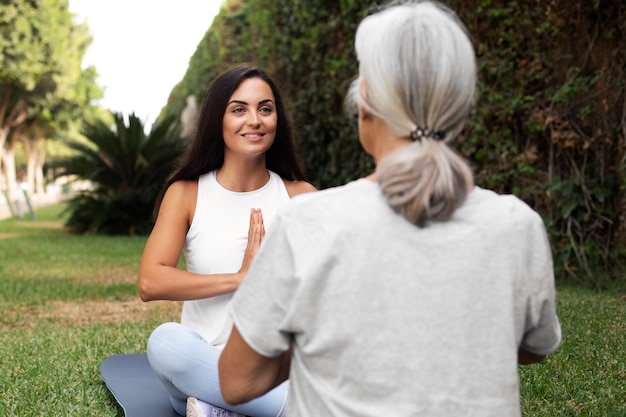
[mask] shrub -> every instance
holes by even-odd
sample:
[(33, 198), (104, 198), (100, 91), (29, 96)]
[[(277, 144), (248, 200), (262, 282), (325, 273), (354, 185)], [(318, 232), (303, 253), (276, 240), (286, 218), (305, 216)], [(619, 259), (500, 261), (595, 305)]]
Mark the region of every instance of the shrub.
[(65, 175), (75, 176), (80, 180), (87, 181), (93, 185), (89, 189), (81, 191), (68, 202), (69, 217), (65, 225), (73, 232), (118, 235), (148, 234), (153, 224), (152, 212), (156, 196), (181, 153), (185, 143), (179, 136), (173, 127), (173, 118), (169, 117), (154, 125), (149, 134), (145, 135), (143, 123), (132, 113), (126, 122), (121, 114), (114, 114), (115, 124), (111, 128), (100, 120), (87, 125), (84, 133), (87, 143), (73, 141), (68, 144), (77, 153), (58, 163)]

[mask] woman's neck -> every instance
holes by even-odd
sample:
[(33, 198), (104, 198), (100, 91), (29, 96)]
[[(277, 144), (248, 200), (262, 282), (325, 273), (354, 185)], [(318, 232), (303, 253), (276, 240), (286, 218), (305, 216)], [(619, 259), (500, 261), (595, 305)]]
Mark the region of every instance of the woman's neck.
[(256, 190), (263, 187), (269, 180), (270, 176), (264, 163), (251, 166), (248, 164), (225, 164), (216, 170), (216, 179), (221, 186), (231, 191), (238, 192), (247, 192)]

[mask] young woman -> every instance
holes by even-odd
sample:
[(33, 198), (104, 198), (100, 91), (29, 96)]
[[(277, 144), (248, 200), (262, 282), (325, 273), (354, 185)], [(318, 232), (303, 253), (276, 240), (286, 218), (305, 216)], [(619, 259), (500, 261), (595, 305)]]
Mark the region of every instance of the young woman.
[[(156, 223), (144, 249), (139, 272), (139, 290), (142, 300), (184, 300), (180, 323), (165, 323), (155, 330), (148, 341), (147, 353), (150, 364), (163, 381), (170, 395), (173, 407), (180, 414), (185, 414), (187, 401), (190, 396), (188, 415), (237, 415), (216, 408), (226, 406), (219, 393), (217, 377), (217, 359), (233, 324), (225, 314), (229, 301), (245, 275), (265, 233), (280, 206), (296, 195), (316, 190), (305, 178), (297, 156), (289, 120), (276, 84), (259, 68), (248, 65), (240, 65), (225, 72), (216, 79), (207, 92), (199, 117), (195, 136), (156, 204)], [(278, 416), (284, 404), (287, 389), (283, 386), (264, 398), (235, 409), (252, 416)], [(188, 270), (176, 268), (182, 250)], [(214, 411), (209, 404), (217, 406)]]
[(348, 96), (358, 108), (360, 143), (376, 162), (376, 171), (370, 176), (340, 187), (301, 197), (278, 215), (246, 278), (230, 303), (234, 327), (218, 364), (223, 398), (234, 404), (257, 397), (289, 377), (290, 391), (286, 413), (290, 416), (513, 416), (520, 416), (518, 364), (538, 362), (560, 345), (561, 331), (555, 308), (555, 291), (550, 244), (541, 217), (521, 200), (476, 187), (469, 166), (450, 146), (468, 118), (477, 82), (474, 49), (462, 24), (451, 10), (435, 2), (395, 2), (365, 19), (358, 28), (355, 43), (360, 72)]

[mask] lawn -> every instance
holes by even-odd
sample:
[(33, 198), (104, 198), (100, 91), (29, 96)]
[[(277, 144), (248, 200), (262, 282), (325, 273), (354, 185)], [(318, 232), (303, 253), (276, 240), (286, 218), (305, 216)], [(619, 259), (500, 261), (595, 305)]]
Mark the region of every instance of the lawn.
[(110, 354), (145, 352), (145, 343), (151, 331), (161, 322), (179, 319), (180, 304), (171, 302), (143, 303), (138, 299), (136, 281), (139, 261), (146, 237), (72, 236), (63, 231), (59, 215), (63, 206), (41, 208), (37, 213), (37, 221), (19, 221), (11, 219), (0, 221), (0, 300), (2, 313), (0, 320), (0, 416), (123, 416), (123, 412), (117, 405), (100, 379), (98, 368), (102, 360)]
[[(160, 322), (178, 319), (180, 304), (167, 302), (143, 303), (137, 297), (136, 275), (145, 237), (72, 236), (63, 231), (59, 215), (63, 206), (52, 206), (37, 210), (37, 220), (0, 220), (0, 300), (2, 312), (0, 318), (0, 416), (124, 416), (100, 379), (98, 368), (102, 360), (112, 353), (143, 353), (148, 335)], [(519, 368), (524, 416), (626, 416), (626, 367), (624, 349), (626, 345), (626, 300), (611, 292), (599, 292), (573, 287), (558, 287), (558, 308), (563, 327), (563, 346), (542, 364)]]

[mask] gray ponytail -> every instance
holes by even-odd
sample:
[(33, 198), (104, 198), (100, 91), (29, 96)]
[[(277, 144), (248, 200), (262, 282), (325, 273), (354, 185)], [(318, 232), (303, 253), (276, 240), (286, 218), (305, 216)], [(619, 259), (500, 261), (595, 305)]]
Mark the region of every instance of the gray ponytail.
[(472, 172), (467, 164), (449, 147), (443, 142), (430, 139), (422, 139), (421, 143), (415, 143), (385, 158), (379, 162), (377, 170), (380, 187), (389, 201), (390, 206), (402, 214), (410, 221), (420, 226), (424, 226), (427, 220), (443, 221), (449, 219), (455, 209), (461, 205), (473, 184)]

